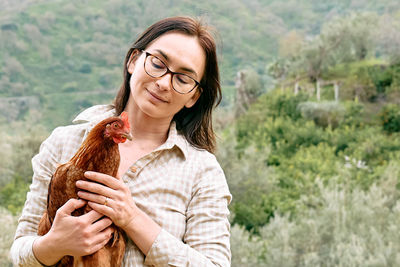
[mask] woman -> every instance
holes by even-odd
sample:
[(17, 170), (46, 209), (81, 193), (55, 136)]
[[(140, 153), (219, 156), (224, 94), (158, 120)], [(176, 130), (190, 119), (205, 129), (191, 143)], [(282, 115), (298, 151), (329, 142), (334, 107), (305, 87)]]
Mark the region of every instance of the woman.
[[(165, 19), (155, 23), (144, 32), (133, 45), (127, 54), (124, 65), (124, 80), (113, 106), (95, 106), (83, 112), (74, 120), (75, 125), (57, 128), (41, 146), (40, 152), (32, 160), (34, 172), (33, 180), (19, 224), (11, 251), (14, 264), (32, 266), (53, 265), (65, 255), (81, 256), (93, 253), (105, 245), (110, 237), (109, 226), (112, 222), (124, 230), (128, 238), (123, 266), (230, 266), (228, 207), (231, 197), (223, 172), (212, 153), (215, 146), (215, 138), (212, 128), (211, 110), (221, 99), (215, 43), (208, 30), (197, 21), (183, 16)], [(124, 111), (128, 112), (133, 140), (119, 145), (121, 160), (117, 179), (100, 173), (85, 173), (90, 182), (77, 181), (77, 187), (83, 190), (78, 193), (80, 200), (72, 199), (59, 209), (50, 231), (45, 236), (36, 236), (37, 226), (46, 206), (47, 188), (52, 174), (58, 165), (69, 160), (79, 147), (88, 131), (102, 119), (118, 114)], [(80, 217), (70, 216), (72, 212), (87, 202), (94, 210)]]

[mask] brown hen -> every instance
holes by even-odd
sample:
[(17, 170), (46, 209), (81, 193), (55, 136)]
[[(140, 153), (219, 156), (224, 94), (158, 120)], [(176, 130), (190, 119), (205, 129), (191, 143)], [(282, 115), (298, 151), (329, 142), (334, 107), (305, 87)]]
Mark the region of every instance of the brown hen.
[[(116, 177), (120, 162), (120, 156), (118, 147), (118, 143), (122, 143), (131, 138), (127, 113), (123, 112), (120, 117), (114, 117), (108, 118), (100, 122), (91, 130), (86, 139), (71, 160), (57, 168), (50, 182), (48, 192), (47, 209), (39, 223), (38, 234), (43, 235), (49, 231), (54, 220), (57, 210), (71, 198), (78, 198), (77, 194), (78, 190), (75, 185), (77, 180), (87, 180), (84, 176), (85, 171), (91, 171), (100, 172), (111, 176)], [(122, 261), (125, 249), (125, 241), (123, 235), (123, 231), (113, 224), (113, 235), (109, 242), (101, 249), (93, 254), (77, 258), (70, 256), (63, 257), (55, 266), (91, 266), (108, 267), (121, 266)], [(72, 216), (79, 216), (92, 210), (87, 204), (83, 207), (72, 212)]]

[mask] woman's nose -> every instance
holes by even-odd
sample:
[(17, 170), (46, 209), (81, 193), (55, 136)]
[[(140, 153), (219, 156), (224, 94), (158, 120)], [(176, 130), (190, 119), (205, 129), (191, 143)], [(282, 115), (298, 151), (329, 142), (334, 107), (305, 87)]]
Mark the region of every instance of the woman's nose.
[(172, 73), (168, 73), (163, 76), (158, 78), (157, 77), (156, 83), (162, 91), (163, 90), (168, 90), (172, 89), (171, 78)]

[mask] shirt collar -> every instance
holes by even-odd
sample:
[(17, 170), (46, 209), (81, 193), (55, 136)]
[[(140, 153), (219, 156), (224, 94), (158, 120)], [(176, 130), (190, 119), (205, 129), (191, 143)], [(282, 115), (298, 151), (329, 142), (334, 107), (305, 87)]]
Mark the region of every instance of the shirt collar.
[(176, 146), (182, 153), (182, 154), (185, 158), (186, 159), (188, 155), (188, 148), (189, 144), (186, 139), (182, 134), (179, 134), (176, 128), (176, 123), (173, 121), (171, 124), (166, 142), (156, 149), (156, 151), (158, 151), (166, 149), (172, 149)]
[[(74, 124), (89, 123), (88, 132), (98, 123), (102, 120), (109, 117), (116, 115), (114, 105), (95, 105), (85, 110), (78, 115), (73, 121)], [(176, 128), (176, 123), (172, 122), (169, 130), (168, 137), (165, 143), (158, 147), (155, 151), (168, 150), (172, 149), (176, 147), (180, 150), (185, 158), (186, 159), (188, 154), (188, 150), (189, 144), (183, 135), (179, 134)]]

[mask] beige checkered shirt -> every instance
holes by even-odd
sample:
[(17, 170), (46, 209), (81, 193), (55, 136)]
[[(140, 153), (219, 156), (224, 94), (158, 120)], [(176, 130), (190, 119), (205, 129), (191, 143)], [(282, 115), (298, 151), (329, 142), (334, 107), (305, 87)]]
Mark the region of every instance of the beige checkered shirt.
[[(162, 227), (162, 231), (156, 239), (146, 258), (129, 238), (122, 266), (230, 266), (229, 222), (228, 218), (229, 212), (227, 207), (231, 198), (224, 174), (214, 155), (203, 150), (199, 150), (190, 145), (183, 136), (177, 133), (174, 122), (172, 123), (167, 141), (148, 155), (140, 159), (128, 170), (123, 179), (128, 186), (137, 205)], [(32, 161), (34, 176), (17, 229), (10, 255), (14, 263), (19, 266), (41, 266), (34, 256), (32, 250), (32, 245), (37, 236), (37, 227), (46, 206), (48, 184), (53, 173), (58, 165), (68, 161), (78, 149), (90, 129), (101, 120), (115, 114), (112, 105), (104, 105), (91, 107), (79, 115), (74, 121), (74, 125), (57, 128), (41, 145), (39, 154), (34, 157)]]

